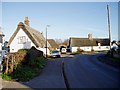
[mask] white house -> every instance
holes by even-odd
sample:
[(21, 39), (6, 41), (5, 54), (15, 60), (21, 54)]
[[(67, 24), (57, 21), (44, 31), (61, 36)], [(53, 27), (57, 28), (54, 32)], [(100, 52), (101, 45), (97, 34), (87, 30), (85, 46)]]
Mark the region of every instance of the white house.
[[(46, 51), (46, 41), (44, 36), (43, 35), (43, 34), (29, 26), (29, 22), (28, 17), (25, 17), (24, 23), (20, 22), (17, 27), (16, 31), (14, 32), (9, 41), (7, 46), (9, 46), (10, 50), (10, 52), (16, 52), (20, 49), (29, 49), (33, 46), (38, 49), (42, 51), (43, 51), (44, 54), (46, 54), (45, 49)], [(47, 41), (47, 46), (50, 47), (50, 45)], [(48, 49), (48, 53), (49, 55), (49, 51)]]
[(98, 51), (109, 50), (110, 48), (110, 44), (109, 39), (94, 38), (92, 38), (92, 34), (88, 34), (88, 38), (79, 38), (71, 37), (69, 40), (69, 46), (71, 50), (71, 52), (77, 52), (79, 48), (80, 49), (84, 51), (92, 51), (90, 50)]

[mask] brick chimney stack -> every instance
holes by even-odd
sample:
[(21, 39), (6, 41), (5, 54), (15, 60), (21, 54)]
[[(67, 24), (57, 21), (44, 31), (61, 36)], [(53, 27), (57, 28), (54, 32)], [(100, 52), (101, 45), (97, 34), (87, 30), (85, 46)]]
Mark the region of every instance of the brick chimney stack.
[(92, 37), (92, 34), (88, 34), (88, 39), (90, 40), (94, 39)]
[(29, 22), (28, 17), (25, 17), (24, 24), (25, 24), (29, 26)]

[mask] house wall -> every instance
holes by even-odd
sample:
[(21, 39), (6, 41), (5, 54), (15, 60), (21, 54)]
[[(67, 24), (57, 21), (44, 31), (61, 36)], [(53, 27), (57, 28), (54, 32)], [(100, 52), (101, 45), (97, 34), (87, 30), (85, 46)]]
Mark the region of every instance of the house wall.
[(110, 46), (93, 46), (93, 49), (96, 51), (101, 51), (106, 50), (110, 50)]
[[(91, 46), (84, 46), (86, 47), (71, 47), (71, 52), (77, 52), (77, 49), (79, 48), (85, 51), (91, 51), (92, 46), (91, 48)], [(98, 51), (109, 50), (111, 48), (108, 46), (93, 46), (93, 49), (94, 51)]]
[(75, 47), (71, 47), (71, 51), (73, 52), (77, 52), (77, 49), (79, 48), (85, 51), (91, 51), (91, 47)]
[[(10, 45), (10, 52), (16, 52), (20, 49), (29, 49), (33, 46), (36, 46), (34, 44), (26, 34), (21, 28), (19, 31), (20, 32), (18, 32), (13, 40)], [(26, 38), (26, 42), (24, 43), (20, 43), (18, 42), (18, 38), (22, 36), (25, 36)]]
[[(36, 48), (41, 51), (42, 51), (45, 56), (46, 54), (46, 48)], [(50, 55), (50, 51), (47, 47), (47, 55)]]
[(0, 35), (0, 50), (2, 50), (2, 48), (4, 45), (3, 46), (4, 41), (4, 37)]

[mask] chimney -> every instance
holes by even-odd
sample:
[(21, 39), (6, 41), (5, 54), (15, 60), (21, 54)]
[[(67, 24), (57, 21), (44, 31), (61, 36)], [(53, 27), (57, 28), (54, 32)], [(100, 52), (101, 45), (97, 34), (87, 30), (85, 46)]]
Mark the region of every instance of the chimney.
[(88, 34), (88, 39), (90, 40), (94, 39), (92, 37), (92, 34)]
[(24, 24), (25, 24), (29, 26), (29, 22), (28, 17), (25, 17)]

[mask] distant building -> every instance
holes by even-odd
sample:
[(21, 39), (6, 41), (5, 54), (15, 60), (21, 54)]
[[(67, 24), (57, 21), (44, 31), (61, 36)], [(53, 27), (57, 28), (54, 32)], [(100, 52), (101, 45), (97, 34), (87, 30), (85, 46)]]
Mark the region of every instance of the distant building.
[(54, 39), (48, 39), (48, 41), (51, 47), (50, 46), (50, 50), (55, 50), (59, 49), (59, 45), (56, 43)]
[[(43, 35), (43, 34), (36, 30), (31, 27), (30, 28), (28, 17), (25, 17), (24, 23), (22, 22), (19, 23), (16, 30), (11, 37), (7, 45), (8, 46), (10, 47), (10, 52), (16, 52), (20, 49), (29, 49), (33, 46), (38, 49), (42, 51), (43, 51), (44, 54), (47, 54), (45, 53), (46, 47), (46, 41), (44, 36)], [(48, 43), (47, 41), (47, 46), (50, 47), (49, 41)], [(49, 51), (48, 49), (48, 53), (49, 55)]]
[(109, 39), (94, 38), (92, 38), (92, 34), (88, 34), (88, 38), (79, 38), (71, 37), (69, 40), (69, 45), (71, 52), (75, 52), (79, 49), (83, 50), (84, 51), (89, 51), (93, 50), (96, 51), (109, 50), (110, 48)]
[[(0, 50), (2, 50), (2, 47), (4, 42), (3, 41), (3, 37), (5, 36), (3, 32), (0, 30)], [(1, 29), (1, 28), (0, 27), (0, 29)]]

